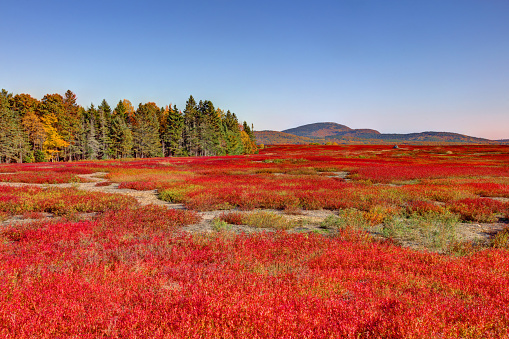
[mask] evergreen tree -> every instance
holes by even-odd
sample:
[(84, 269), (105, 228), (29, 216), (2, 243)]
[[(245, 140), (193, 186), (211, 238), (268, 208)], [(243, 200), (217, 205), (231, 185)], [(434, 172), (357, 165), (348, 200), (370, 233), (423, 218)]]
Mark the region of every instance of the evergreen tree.
[(79, 127), (77, 135), (76, 135), (74, 144), (70, 147), (72, 154), (73, 160), (82, 160), (87, 159), (87, 140), (88, 136), (89, 124), (90, 119), (89, 114), (84, 108), (80, 106), (78, 116), (79, 114)]
[(92, 117), (88, 124), (87, 134), (86, 145), (86, 155), (87, 159), (97, 159), (98, 155), (99, 155), (100, 145), (98, 141), (97, 142), (96, 134), (95, 119)]
[(26, 134), (24, 132), (21, 126), (21, 120), (19, 114), (11, 110), (9, 100), (13, 95), (4, 90), (0, 93), (0, 162), (22, 162), (29, 150)]
[(62, 135), (69, 144), (69, 148), (64, 149), (64, 158), (67, 159), (72, 160), (77, 158), (77, 154), (79, 154), (79, 147), (76, 145), (80, 136), (82, 132), (83, 127), (81, 123), (81, 117), (82, 111), (81, 107), (77, 104), (76, 99), (76, 95), (72, 91), (68, 90), (65, 94), (63, 100), (63, 106), (65, 114), (65, 118), (59, 117), (59, 119), (64, 119), (66, 124), (61, 124), (69, 127), (68, 134), (69, 135), (63, 134)]
[(166, 128), (162, 136), (163, 142), (165, 143), (165, 147), (168, 153), (167, 155), (176, 156), (180, 156), (185, 155), (184, 145), (183, 144), (184, 118), (181, 112), (177, 108), (175, 104), (173, 108), (174, 109), (170, 109), (167, 119)]
[(231, 155), (238, 154), (242, 154), (244, 150), (243, 149), (243, 145), (238, 120), (235, 114), (228, 111), (227, 112), (223, 120), (223, 132), (225, 136), (226, 144), (226, 154)]
[(165, 108), (161, 107), (158, 115), (159, 127), (159, 131), (160, 141), (162, 148), (162, 156), (164, 157), (168, 156), (167, 143), (165, 140), (167, 139), (166, 134), (168, 120), (169, 112), (171, 108), (171, 106), (166, 106)]
[(211, 101), (207, 100), (205, 101), (200, 101), (199, 105), (200, 117), (199, 123), (200, 123), (200, 147), (203, 155), (218, 155), (220, 152), (220, 143), (221, 123), (216, 114), (216, 111)]
[(124, 101), (120, 100), (112, 114), (111, 123), (109, 127), (109, 136), (111, 143), (111, 152), (114, 158), (123, 158), (132, 156), (133, 138), (132, 133), (128, 126), (126, 122), (126, 109), (124, 105)]
[(159, 125), (158, 116), (159, 108), (153, 103), (150, 102), (145, 104), (140, 104), (136, 112), (135, 120), (132, 124), (132, 132), (134, 145), (133, 148), (136, 157), (153, 157), (162, 156), (162, 149), (159, 134)]
[(112, 155), (110, 134), (111, 114), (111, 109), (106, 100), (103, 100), (97, 111), (96, 125), (97, 133), (97, 139), (99, 143), (99, 148), (98, 155), (100, 159), (109, 159)]
[(69, 89), (63, 96), (59, 94), (46, 94), (40, 102), (27, 94), (12, 95), (3, 89), (0, 94), (0, 162), (57, 160), (101, 159), (130, 157), (181, 156), (185, 155), (200, 156), (249, 153), (256, 152), (254, 134), (247, 124), (239, 125), (237, 117), (229, 111), (225, 114), (208, 100), (197, 103), (191, 95), (182, 114), (175, 105), (160, 109), (153, 103), (140, 104), (136, 111), (129, 100), (120, 100), (113, 112), (107, 102), (103, 100), (97, 110), (93, 104), (86, 110), (77, 104), (76, 95)]
[(198, 156), (200, 152), (200, 130), (199, 125), (200, 121), (199, 116), (200, 116), (196, 102), (192, 95), (191, 95), (186, 103), (186, 107), (184, 111), (184, 129), (183, 133), (184, 145), (187, 155)]

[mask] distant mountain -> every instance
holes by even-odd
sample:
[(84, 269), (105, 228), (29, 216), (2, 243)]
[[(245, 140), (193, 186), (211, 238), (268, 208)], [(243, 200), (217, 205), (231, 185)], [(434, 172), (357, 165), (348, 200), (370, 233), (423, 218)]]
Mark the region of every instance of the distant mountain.
[[(315, 139), (304, 137), (299, 136), (287, 133), (275, 131), (254, 131), (255, 136), (258, 144), (309, 144), (317, 141)], [(320, 141), (325, 142), (324, 139)]]
[(332, 143), (345, 144), (349, 143), (368, 144), (390, 144), (394, 143), (425, 144), (463, 144), (467, 143), (474, 144), (509, 144), (509, 140), (492, 140), (448, 132), (429, 132), (402, 134), (384, 134), (372, 129), (353, 129), (347, 126), (331, 122), (309, 124), (289, 129), (280, 132), (272, 131), (255, 131), (255, 135), (258, 143), (269, 144), (298, 144), (321, 143)]
[(326, 122), (322, 123), (317, 123), (309, 124), (290, 129), (284, 130), (282, 132), (300, 136), (305, 137), (318, 138), (335, 135), (338, 133), (351, 131), (352, 129), (344, 125), (339, 124), (331, 122)]

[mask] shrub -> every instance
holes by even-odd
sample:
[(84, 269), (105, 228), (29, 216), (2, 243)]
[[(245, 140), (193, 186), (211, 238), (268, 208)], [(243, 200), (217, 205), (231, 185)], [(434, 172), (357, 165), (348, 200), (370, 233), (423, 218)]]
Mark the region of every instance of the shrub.
[(449, 206), (452, 211), (461, 215), (462, 220), (468, 221), (483, 222), (489, 223), (496, 222), (498, 219), (495, 213), (499, 212), (504, 213), (507, 207), (501, 202), (492, 199), (486, 198), (479, 198), (471, 199), (467, 198), (450, 203)]
[(227, 222), (217, 218), (216, 218), (212, 220), (212, 228), (216, 231), (220, 232), (221, 231), (230, 231), (232, 227), (230, 223)]
[(370, 208), (364, 215), (364, 219), (370, 224), (368, 225), (374, 226), (382, 223), (396, 215), (399, 214), (400, 210), (399, 208), (393, 206), (375, 205)]
[(244, 216), (242, 213), (236, 212), (232, 212), (228, 213), (223, 213), (219, 216), (219, 220), (221, 220), (229, 224), (237, 225), (241, 225), (244, 224)]
[(509, 249), (509, 229), (505, 229), (499, 232), (492, 238), (491, 243), (492, 247), (496, 248), (500, 248)]
[(409, 214), (417, 214), (422, 216), (427, 214), (430, 212), (439, 213), (445, 213), (446, 209), (442, 206), (441, 206), (436, 203), (429, 201), (408, 201), (406, 207), (406, 212)]

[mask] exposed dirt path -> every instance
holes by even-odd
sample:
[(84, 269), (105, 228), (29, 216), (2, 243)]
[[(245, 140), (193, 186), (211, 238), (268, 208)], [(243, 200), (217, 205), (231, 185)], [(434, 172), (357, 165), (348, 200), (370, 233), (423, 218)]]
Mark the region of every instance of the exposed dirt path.
[(26, 183), (4, 182), (0, 182), (0, 186), (12, 186), (16, 187), (29, 186), (36, 186), (46, 188), (46, 187), (67, 188), (74, 188), (85, 191), (98, 192), (128, 195), (134, 197), (142, 206), (151, 204), (168, 206), (169, 208), (182, 209), (185, 207), (181, 204), (172, 204), (158, 199), (157, 194), (157, 190), (145, 191), (141, 191), (130, 189), (118, 189), (119, 184), (115, 183), (105, 186), (97, 186), (95, 184), (109, 182), (104, 177), (109, 173), (105, 172), (95, 172), (95, 173), (76, 176), (87, 180), (90, 182), (55, 184), (42, 184)]
[[(14, 182), (0, 182), (0, 186), (11, 186), (16, 187), (29, 186), (65, 188), (74, 188), (85, 191), (127, 195), (136, 199), (142, 206), (152, 204), (174, 209), (186, 209), (183, 204), (176, 204), (167, 202), (159, 199), (157, 190), (142, 191), (131, 189), (120, 189), (118, 183), (96, 186), (96, 184), (103, 184), (109, 181), (105, 178), (108, 172), (95, 172), (95, 173), (77, 176), (90, 182), (76, 183), (51, 184), (16, 183)], [(300, 223), (300, 226), (290, 231), (293, 232), (299, 232), (320, 231), (320, 223), (328, 216), (334, 214), (332, 211), (322, 210), (316, 211), (304, 211), (299, 215), (286, 215), (285, 217)], [(181, 229), (184, 231), (194, 233), (211, 233), (219, 230), (214, 224), (213, 220), (223, 213), (227, 213), (233, 211), (223, 210), (197, 212), (201, 217), (201, 221), (195, 224), (186, 226)], [(250, 233), (264, 231), (268, 231), (265, 229), (240, 225), (230, 225), (229, 230), (239, 233)], [(21, 216), (15, 216), (1, 223), (2, 224), (30, 222), (33, 219), (25, 219)], [(55, 216), (48, 213), (44, 213), (44, 218), (51, 219)], [(283, 211), (271, 210), (272, 213), (283, 214)], [(237, 211), (235, 212), (245, 213), (249, 212)]]
[[(183, 204), (175, 204), (159, 200), (157, 190), (141, 191), (130, 189), (120, 189), (118, 183), (109, 183), (106, 178), (107, 172), (95, 172), (95, 173), (77, 176), (88, 181), (81, 183), (49, 184), (16, 183), (10, 182), (0, 182), (0, 186), (12, 186), (16, 187), (29, 186), (68, 188), (74, 188), (85, 191), (127, 195), (136, 199), (142, 206), (152, 204), (174, 209), (186, 209)], [(320, 225), (329, 215), (337, 215), (337, 212), (326, 210), (314, 210), (309, 211), (303, 210), (297, 215), (285, 215), (285, 218), (294, 221), (298, 226), (288, 232), (334, 232), (334, 230), (324, 230)], [(490, 236), (507, 227), (506, 223), (501, 222), (493, 224), (463, 223), (458, 225), (457, 232), (458, 239), (474, 241), (486, 241)], [(201, 222), (183, 227), (182, 231), (193, 233), (211, 233), (222, 230), (221, 226), (213, 221), (221, 215), (232, 211), (225, 210), (197, 212), (201, 217)], [(274, 230), (241, 225), (228, 225), (226, 229), (237, 233), (252, 233)], [(25, 219), (21, 216), (15, 216), (0, 223), (0, 226), (12, 223), (21, 223), (34, 221), (30, 219)], [(348, 172), (332, 172), (330, 176), (348, 180)], [(401, 245), (408, 247), (419, 248), (418, 244), (410, 243)], [(54, 216), (48, 213), (44, 213), (44, 219), (53, 219)], [(267, 210), (273, 213), (284, 215), (284, 211), (272, 210)], [(508, 198), (492, 198), (501, 201), (508, 201)], [(234, 210), (235, 212), (246, 213), (250, 212)], [(370, 231), (373, 235), (377, 235), (377, 231)], [(99, 183), (104, 185), (95, 186)]]

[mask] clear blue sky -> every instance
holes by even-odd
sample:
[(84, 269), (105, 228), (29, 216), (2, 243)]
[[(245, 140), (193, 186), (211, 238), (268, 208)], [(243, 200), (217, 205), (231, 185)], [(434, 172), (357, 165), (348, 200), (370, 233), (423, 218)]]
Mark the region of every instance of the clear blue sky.
[(401, 133), (425, 131), (449, 131), (494, 139), (509, 138), (509, 0), (364, 0), (290, 1), (266, 0), (112, 1), (36, 1), (4, 1), (1, 7), (0, 87), (14, 93), (28, 93), (40, 100), (45, 93), (64, 93), (68, 88), (76, 93), (80, 105), (99, 104), (104, 97), (113, 107), (120, 99), (127, 98), (136, 106), (141, 102), (155, 101), (160, 106), (172, 103), (182, 108), (191, 93), (196, 99), (210, 99), (216, 106), (233, 111), (243, 120), (254, 123), (256, 130), (281, 130), (308, 123), (331, 121), (357, 128), (373, 128), (386, 133)]

